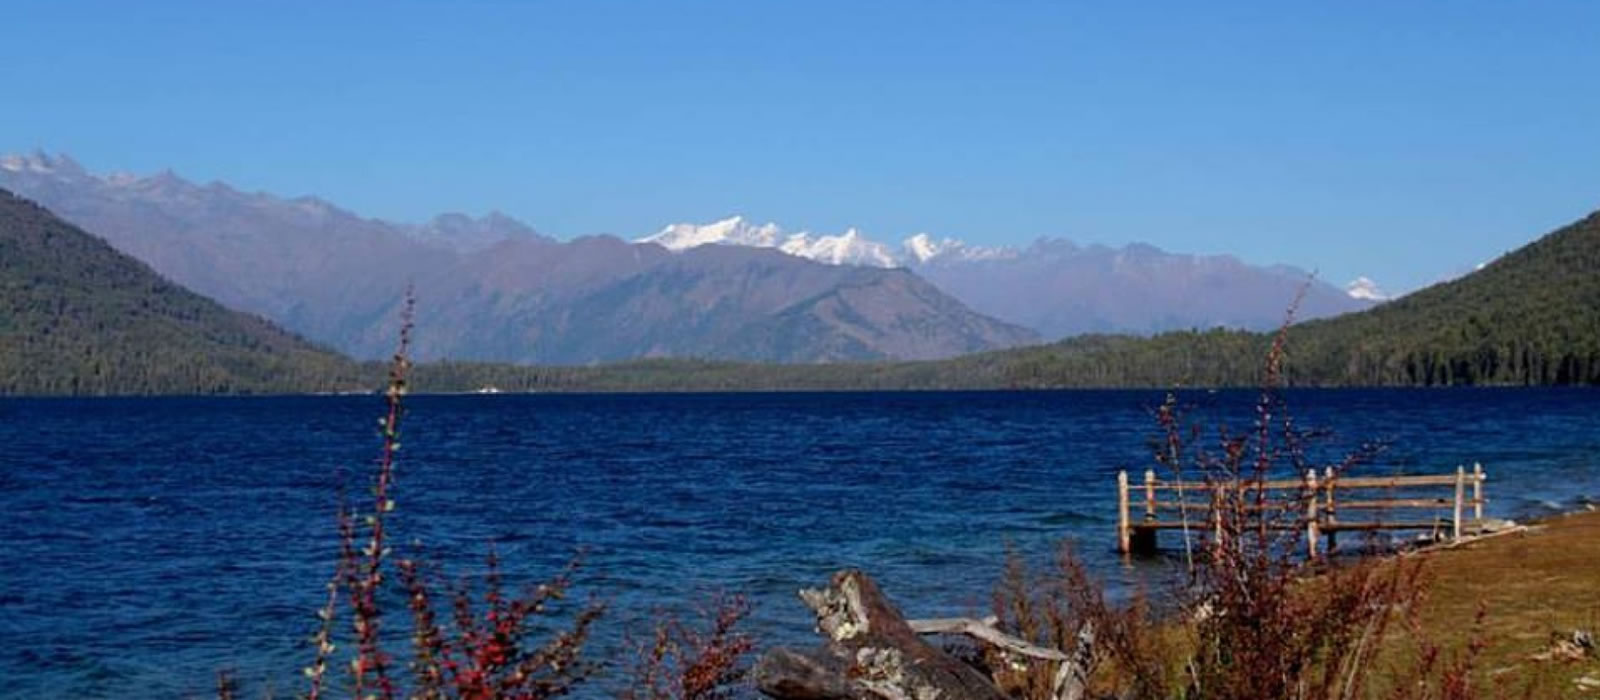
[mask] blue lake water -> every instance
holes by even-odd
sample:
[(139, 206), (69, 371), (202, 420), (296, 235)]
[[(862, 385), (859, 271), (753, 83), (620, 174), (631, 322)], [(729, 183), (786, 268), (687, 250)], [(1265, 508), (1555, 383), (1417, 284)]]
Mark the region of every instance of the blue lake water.
[[(1007, 542), (1043, 557), (1067, 537), (1114, 586), (1162, 573), (1164, 563), (1124, 566), (1113, 552), (1115, 471), (1146, 468), (1158, 390), (1073, 392), (514, 396), (422, 396), (409, 398), (394, 520), (397, 554), (423, 550), (447, 572), (474, 571), (493, 543), (512, 582), (531, 582), (556, 570), (580, 547), (587, 553), (578, 591), (609, 603), (595, 649), (604, 650), (658, 608), (679, 609), (716, 590), (745, 592), (757, 606), (750, 627), (766, 642), (806, 642), (811, 621), (792, 593), (845, 566), (863, 566), (912, 615), (968, 614), (984, 609)], [(0, 399), (0, 610), (0, 697), (206, 697), (219, 669), (233, 669), (253, 698), (268, 688), (291, 697), (337, 545), (333, 519), (342, 488), (361, 498), (377, 448), (375, 396), (199, 399)], [(1376, 437), (1393, 444), (1370, 473), (1435, 472), (1481, 461), (1489, 471), (1490, 513), (1523, 518), (1600, 498), (1600, 394), (1592, 390), (1291, 390), (1285, 398), (1301, 424), (1331, 429), (1324, 457)], [(1184, 394), (1203, 424), (1248, 428), (1254, 392)]]

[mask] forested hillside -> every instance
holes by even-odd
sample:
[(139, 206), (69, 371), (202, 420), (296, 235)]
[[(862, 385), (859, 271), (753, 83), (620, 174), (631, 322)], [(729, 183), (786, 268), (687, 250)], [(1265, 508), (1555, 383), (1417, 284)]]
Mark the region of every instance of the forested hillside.
[(365, 386), (358, 367), (341, 356), (312, 345), (259, 318), (230, 310), (164, 279), (145, 266), (31, 202), (0, 189), (0, 394), (86, 394), (307, 392), (357, 389)]
[(1429, 288), (1366, 312), (1295, 327), (1300, 356), (1293, 369), (1308, 383), (1455, 385), (1459, 384), (1600, 384), (1600, 211), (1498, 259), (1471, 275)]
[[(1430, 287), (1367, 311), (1298, 324), (1290, 328), (1286, 365), (1290, 384), (1311, 386), (1600, 385), (1600, 211), (1515, 251), (1462, 278)], [(1087, 335), (1054, 344), (955, 360), (941, 373), (987, 377), (996, 386), (1248, 386), (1256, 383), (1272, 334), (1211, 331), (1167, 333), (1148, 339)]]

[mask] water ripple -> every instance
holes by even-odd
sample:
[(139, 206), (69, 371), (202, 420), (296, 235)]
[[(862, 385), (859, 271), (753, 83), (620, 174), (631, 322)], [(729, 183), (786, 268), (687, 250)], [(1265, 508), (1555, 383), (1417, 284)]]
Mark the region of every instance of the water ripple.
[[(610, 601), (611, 612), (596, 645), (615, 648), (622, 630), (661, 609), (682, 609), (713, 590), (744, 590), (758, 605), (751, 624), (771, 642), (807, 641), (811, 622), (792, 596), (842, 566), (867, 566), (911, 614), (968, 614), (983, 607), (1007, 542), (1045, 562), (1062, 538), (1074, 538), (1094, 568), (1120, 586), (1161, 579), (1170, 561), (1120, 567), (1109, 549), (1115, 469), (1148, 464), (1149, 414), (1162, 392), (1062, 392), (1054, 393), (417, 397), (410, 404), (406, 452), (398, 470), (397, 552), (428, 557), (450, 578), (482, 570), (490, 546), (499, 552), (511, 585), (539, 581), (583, 549), (582, 592)], [(233, 668), (251, 696), (268, 687), (291, 692), (338, 545), (332, 518), (342, 496), (360, 502), (375, 446), (370, 396), (241, 399), (0, 400), (0, 543), (12, 558), (0, 571), (0, 676), (5, 697), (207, 697), (218, 669)], [(1440, 470), (1479, 460), (1490, 468), (1491, 511), (1515, 517), (1562, 509), (1600, 494), (1600, 413), (1594, 391), (1568, 390), (1294, 391), (1289, 398), (1300, 423), (1329, 426), (1344, 449), (1370, 436), (1391, 435), (1396, 443), (1376, 470)], [(1197, 417), (1250, 416), (1251, 393), (1196, 394)]]

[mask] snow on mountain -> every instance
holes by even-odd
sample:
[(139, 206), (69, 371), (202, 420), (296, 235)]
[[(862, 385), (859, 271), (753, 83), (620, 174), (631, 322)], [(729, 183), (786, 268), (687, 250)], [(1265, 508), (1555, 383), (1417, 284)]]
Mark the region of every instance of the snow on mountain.
[(741, 216), (735, 216), (705, 225), (680, 223), (667, 226), (657, 233), (636, 240), (641, 243), (656, 243), (670, 250), (679, 251), (710, 244), (722, 244), (772, 248), (780, 246), (782, 231), (776, 224), (753, 225)]
[(1392, 298), (1382, 290), (1376, 282), (1362, 275), (1346, 285), (1345, 290), (1349, 297), (1360, 300), (1379, 302), (1388, 300)]
[[(674, 224), (640, 241), (662, 244), (676, 253), (701, 246), (764, 247), (830, 265), (906, 267), (978, 312), (1038, 331), (1050, 339), (1085, 333), (1153, 333), (1176, 329), (1219, 327), (1269, 329), (1281, 323), (1283, 310), (1310, 278), (1306, 271), (1282, 265), (1254, 266), (1227, 255), (1193, 255), (1170, 253), (1149, 244), (1135, 243), (1119, 247), (1080, 245), (1064, 239), (1042, 238), (1023, 248), (971, 246), (960, 240), (917, 233), (894, 245), (872, 240), (853, 228), (834, 236), (807, 232), (787, 233), (773, 223), (755, 227), (739, 216), (703, 225)], [(1360, 309), (1389, 298), (1370, 280), (1363, 278), (1347, 289), (1321, 282), (1311, 285), (1299, 310), (1301, 318), (1319, 318)]]
[(805, 231), (786, 233), (774, 223), (755, 226), (739, 215), (708, 224), (677, 223), (667, 226), (655, 234), (638, 239), (642, 243), (655, 243), (674, 251), (680, 251), (704, 245), (732, 245), (778, 249), (788, 254), (828, 264), (868, 266), (886, 268), (911, 266), (942, 260), (972, 260), (1016, 257), (1015, 249), (971, 246), (960, 240), (949, 238), (935, 240), (927, 233), (919, 233), (904, 239), (898, 247), (868, 238), (854, 227), (838, 235), (823, 235)]
[(1020, 253), (1017, 249), (1009, 247), (994, 247), (972, 246), (958, 239), (946, 237), (935, 241), (928, 233), (919, 233), (906, 238), (901, 244), (906, 255), (917, 263), (929, 263), (939, 261), (964, 261), (1008, 259), (1017, 257)]
[(926, 233), (918, 233), (906, 239), (903, 245), (907, 252), (920, 262), (924, 262), (937, 256), (944, 248), (947, 243), (954, 242), (951, 238), (936, 242)]
[(901, 263), (892, 249), (885, 245), (863, 237), (857, 229), (851, 227), (842, 234), (834, 236), (816, 236), (803, 232), (790, 235), (778, 249), (789, 254), (833, 265), (853, 265), (885, 268), (900, 267)]
[(0, 169), (12, 172), (53, 173), (59, 170), (74, 173), (82, 172), (82, 168), (68, 156), (63, 155), (52, 157), (41, 150), (30, 154), (11, 154), (0, 156)]

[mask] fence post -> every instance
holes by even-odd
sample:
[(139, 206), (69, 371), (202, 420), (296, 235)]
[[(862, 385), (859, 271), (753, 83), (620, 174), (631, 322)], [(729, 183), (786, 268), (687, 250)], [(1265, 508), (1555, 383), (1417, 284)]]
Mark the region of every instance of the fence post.
[(1317, 558), (1319, 530), (1318, 521), (1318, 483), (1315, 468), (1306, 470), (1306, 487), (1309, 494), (1307, 512), (1307, 551), (1310, 558)]
[(1210, 512), (1213, 530), (1213, 548), (1218, 554), (1224, 543), (1224, 536), (1223, 511), (1221, 497), (1216, 489), (1211, 492), (1211, 507)]
[(1462, 533), (1462, 520), (1465, 495), (1465, 468), (1459, 465), (1456, 474), (1454, 507), (1453, 540), (1459, 540)]
[(1117, 478), (1119, 515), (1117, 529), (1119, 553), (1127, 554), (1130, 550), (1129, 491), (1129, 482), (1126, 470), (1120, 470)]
[(1474, 518), (1481, 523), (1483, 516), (1483, 506), (1484, 502), (1482, 497), (1483, 483), (1485, 477), (1481, 463), (1475, 463), (1473, 475), (1472, 488), (1474, 507)]
[[(1337, 523), (1337, 509), (1335, 496), (1336, 492), (1335, 483), (1335, 469), (1330, 466), (1325, 469), (1324, 475), (1325, 480), (1322, 486), (1326, 493), (1325, 502), (1325, 518), (1330, 525)], [(1337, 530), (1330, 528), (1326, 535), (1328, 544), (1327, 550), (1331, 552), (1336, 550)]]
[(1145, 499), (1146, 503), (1144, 516), (1146, 521), (1153, 521), (1157, 519), (1156, 506), (1156, 493), (1155, 489), (1156, 475), (1154, 469), (1147, 469), (1145, 473)]

